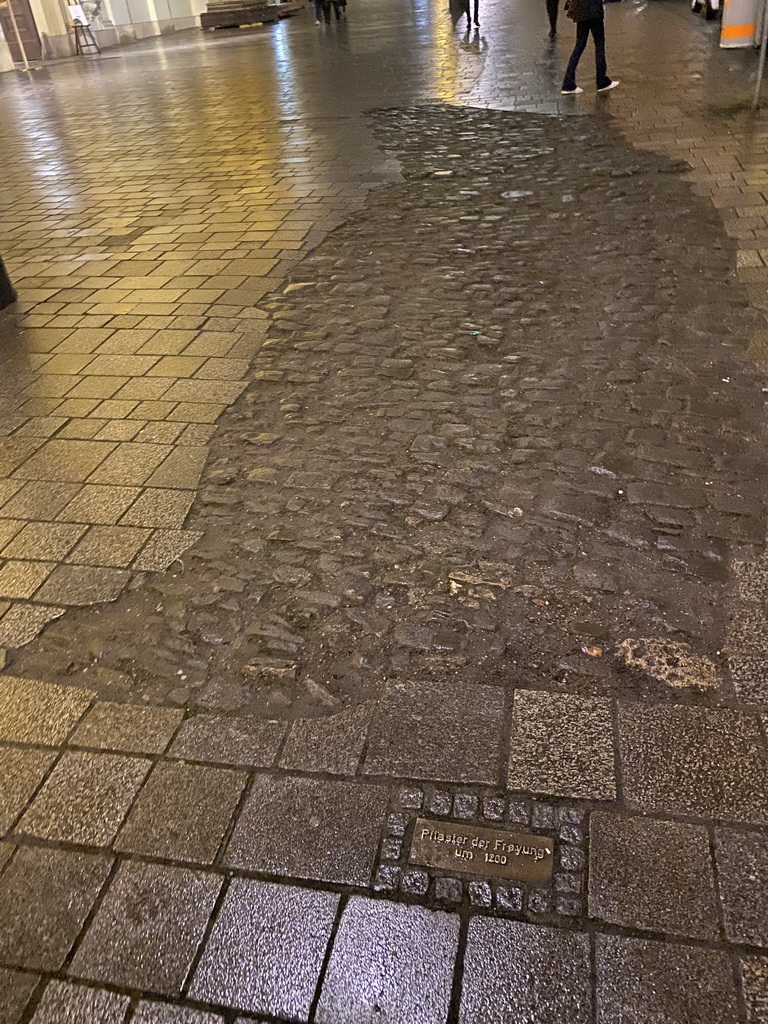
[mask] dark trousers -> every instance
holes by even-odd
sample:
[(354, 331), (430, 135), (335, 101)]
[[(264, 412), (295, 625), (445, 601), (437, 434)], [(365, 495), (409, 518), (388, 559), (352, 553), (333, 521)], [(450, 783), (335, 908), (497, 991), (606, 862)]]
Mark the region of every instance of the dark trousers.
[(604, 18), (600, 17), (577, 23), (577, 41), (565, 74), (563, 85), (563, 90), (572, 90), (576, 88), (576, 70), (580, 59), (587, 45), (590, 32), (592, 33), (595, 49), (597, 87), (602, 88), (610, 84), (611, 80), (607, 73), (605, 50), (605, 41)]
[(346, 12), (347, 3), (346, 0), (331, 0), (331, 4), (337, 21), (341, 19), (342, 14)]
[(331, 19), (330, 8), (330, 4), (329, 0), (314, 0), (315, 6), (316, 20), (319, 22), (324, 21), (329, 24)]
[(550, 28), (551, 33), (554, 34), (556, 31), (558, 12), (559, 0), (546, 0), (546, 5)]
[[(467, 28), (469, 29), (472, 23), (471, 4), (471, 0), (464, 0), (464, 12), (467, 18)], [(479, 25), (479, 0), (474, 0), (474, 21), (475, 25)]]

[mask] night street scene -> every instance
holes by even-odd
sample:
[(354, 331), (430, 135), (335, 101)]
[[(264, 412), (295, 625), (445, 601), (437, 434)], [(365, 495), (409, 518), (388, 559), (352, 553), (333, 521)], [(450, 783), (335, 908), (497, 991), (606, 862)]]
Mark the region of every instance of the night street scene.
[(83, 0), (0, 0), (0, 972), (1, 1024), (768, 1024), (768, 82), (761, 91), (764, 0), (567, 0), (285, 0)]

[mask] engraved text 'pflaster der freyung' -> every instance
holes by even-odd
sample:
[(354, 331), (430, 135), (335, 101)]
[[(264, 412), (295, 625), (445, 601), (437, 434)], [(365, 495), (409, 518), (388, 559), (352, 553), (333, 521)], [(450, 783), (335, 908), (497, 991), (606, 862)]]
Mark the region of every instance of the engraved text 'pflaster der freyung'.
[(554, 839), (550, 837), (510, 832), (418, 818), (415, 824), (409, 860), (413, 863), (482, 875), (541, 882), (550, 880), (553, 868)]

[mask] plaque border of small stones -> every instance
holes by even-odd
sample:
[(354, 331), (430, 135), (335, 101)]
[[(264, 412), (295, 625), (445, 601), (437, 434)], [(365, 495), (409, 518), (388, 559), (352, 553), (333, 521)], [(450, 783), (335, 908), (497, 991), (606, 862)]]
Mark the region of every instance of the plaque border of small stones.
[[(556, 923), (585, 916), (586, 908), (589, 810), (582, 805), (556, 800), (545, 800), (483, 788), (450, 785), (402, 786), (393, 788), (376, 863), (374, 891), (383, 895), (395, 893), (437, 909), (457, 909), (463, 906), (479, 911), (493, 911), (499, 915), (538, 922)], [(438, 823), (472, 825), (529, 832), (555, 838), (554, 869), (549, 884), (485, 877), (481, 874), (451, 872), (444, 869), (412, 864), (409, 858), (415, 823), (418, 816), (433, 819)]]

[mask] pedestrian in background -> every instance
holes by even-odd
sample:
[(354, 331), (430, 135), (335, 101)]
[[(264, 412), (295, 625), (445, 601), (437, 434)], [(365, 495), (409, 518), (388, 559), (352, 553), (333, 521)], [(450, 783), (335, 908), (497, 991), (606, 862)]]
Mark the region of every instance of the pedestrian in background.
[[(466, 16), (467, 20), (467, 33), (471, 32), (472, 21), (471, 0), (449, 0), (449, 9), (453, 26), (455, 28), (462, 17)], [(474, 0), (474, 11), (475, 25), (479, 27), (479, 0)]]
[(565, 95), (576, 95), (584, 92), (576, 83), (576, 72), (579, 61), (587, 44), (591, 32), (595, 48), (597, 92), (603, 92), (613, 89), (620, 84), (618, 80), (612, 80), (607, 73), (603, 0), (566, 0), (565, 10), (568, 16), (576, 22), (577, 34), (576, 44), (567, 68), (561, 92)]
[(559, 0), (546, 0), (546, 5), (550, 28), (549, 36), (552, 38), (556, 37)]
[(330, 0), (314, 0), (316, 19), (316, 25), (320, 25), (323, 21), (327, 24), (331, 23)]

